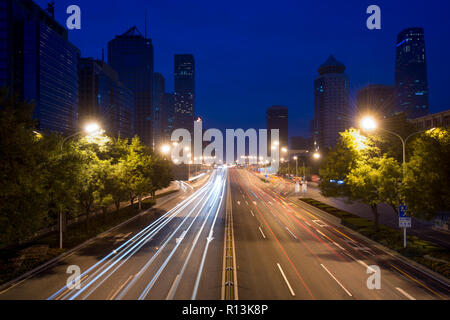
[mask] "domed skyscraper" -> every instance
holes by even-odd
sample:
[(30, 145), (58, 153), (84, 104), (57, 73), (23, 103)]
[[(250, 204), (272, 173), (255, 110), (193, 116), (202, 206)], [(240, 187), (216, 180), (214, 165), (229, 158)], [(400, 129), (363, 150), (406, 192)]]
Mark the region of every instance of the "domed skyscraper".
[(349, 126), (350, 113), (349, 100), (349, 79), (345, 72), (346, 66), (337, 60), (331, 55), (325, 63), (318, 68), (319, 75), (314, 81), (315, 96), (314, 138), (320, 149), (334, 146), (339, 137), (339, 132), (345, 131)]

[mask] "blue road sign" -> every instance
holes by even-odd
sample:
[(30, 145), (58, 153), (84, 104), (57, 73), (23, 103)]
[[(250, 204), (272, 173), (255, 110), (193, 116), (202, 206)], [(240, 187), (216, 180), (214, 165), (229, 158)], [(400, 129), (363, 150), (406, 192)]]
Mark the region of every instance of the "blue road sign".
[(403, 204), (401, 205), (400, 205), (398, 209), (399, 213), (399, 217), (406, 217), (407, 206)]

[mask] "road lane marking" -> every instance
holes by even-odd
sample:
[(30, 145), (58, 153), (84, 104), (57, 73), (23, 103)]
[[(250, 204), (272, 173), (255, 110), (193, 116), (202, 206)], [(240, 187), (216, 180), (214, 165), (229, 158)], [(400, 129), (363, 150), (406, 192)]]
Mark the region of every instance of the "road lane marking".
[[(123, 259), (123, 257), (130, 253), (132, 254), (124, 260), (126, 261), (146, 243), (148, 242), (148, 238), (151, 237), (160, 230), (185, 208), (197, 198), (203, 194), (208, 190), (208, 186), (212, 184), (212, 181), (209, 181), (195, 193), (187, 199), (181, 202), (135, 235), (129, 240), (114, 250), (121, 254), (113, 257), (114, 253), (112, 252), (107, 255), (87, 270), (83, 272), (81, 276), (89, 274), (89, 272), (99, 266), (99, 267), (92, 275), (92, 279), (96, 274), (100, 273), (100, 275), (95, 277), (94, 281), (95, 281), (118, 262)], [(52, 300), (64, 290), (66, 290), (66, 286), (64, 286), (46, 300)], [(83, 291), (92, 284), (92, 281), (78, 291), (76, 295)], [(65, 259), (74, 253), (76, 251), (62, 258)], [(113, 256), (111, 260), (106, 260), (112, 256)], [(108, 278), (109, 274), (105, 277)], [(113, 261), (118, 259), (119, 261)], [(123, 261), (119, 266), (123, 264)]]
[(342, 250), (345, 251), (345, 248), (344, 248), (337, 243), (333, 241), (333, 244)]
[(445, 300), (446, 300), (445, 298), (421, 282), (417, 280), (405, 272), (394, 266), (395, 265), (390, 264), (390, 266), (391, 266), (401, 273), (420, 285), (436, 295)]
[(245, 201), (248, 206), (250, 204), (246, 201)]
[(321, 227), (324, 227), (329, 226), (327, 224), (320, 220), (312, 220), (314, 223)]
[(345, 234), (335, 228), (333, 228), (333, 229), (348, 239), (354, 242), (357, 242)]
[(335, 280), (346, 293), (350, 296), (352, 296), (352, 294), (343, 286), (329, 270), (322, 264), (321, 265), (330, 276)]
[(264, 239), (265, 237), (266, 239), (266, 237), (261, 228), (262, 227), (258, 227)]
[(342, 253), (356, 262), (364, 267), (364, 268), (373, 273), (374, 272), (376, 272), (377, 271), (371, 268), (363, 261), (359, 259), (354, 258), (354, 257), (346, 252)]
[(126, 281), (118, 288), (108, 300), (114, 300), (120, 292), (125, 286), (134, 276), (135, 275), (130, 275)]
[(397, 290), (410, 300), (416, 300), (416, 299), (406, 292), (400, 288), (398, 287), (396, 287), (396, 291)]
[(288, 232), (296, 239), (298, 240), (298, 239), (287, 226), (285, 227)]
[(279, 263), (277, 263), (277, 265), (283, 277), (285, 282), (287, 285), (290, 292), (292, 296), (295, 296), (295, 293), (292, 288), (284, 272)]
[(166, 300), (169, 300), (169, 298), (171, 295), (174, 288), (174, 286), (176, 283), (179, 277), (179, 275), (178, 273), (174, 280), (170, 288), (167, 297), (166, 295)]
[(252, 210), (250, 210), (250, 211), (253, 217), (254, 216), (255, 216)]
[(240, 205), (240, 201), (237, 201), (237, 204)]

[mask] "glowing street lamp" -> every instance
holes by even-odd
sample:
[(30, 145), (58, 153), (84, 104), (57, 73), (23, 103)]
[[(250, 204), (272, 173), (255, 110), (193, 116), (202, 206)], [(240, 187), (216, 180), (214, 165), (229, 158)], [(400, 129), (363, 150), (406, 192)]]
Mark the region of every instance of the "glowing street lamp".
[(377, 124), (374, 118), (370, 117), (364, 117), (361, 121), (361, 128), (365, 129), (363, 130), (371, 131), (375, 130), (377, 128)]
[[(61, 143), (60, 148), (61, 154), (63, 151), (63, 147), (65, 142), (71, 138), (78, 135), (85, 133), (88, 135), (92, 135), (101, 134), (102, 130), (99, 124), (94, 122), (90, 123), (85, 126), (83, 131), (80, 131), (68, 136), (63, 139)], [(61, 250), (63, 247), (63, 240), (62, 223), (63, 218), (62, 220), (63, 213), (61, 209), (59, 212), (59, 246)]]
[[(402, 143), (402, 172), (403, 180), (405, 175), (406, 161), (406, 145), (408, 140), (414, 135), (428, 131), (428, 129), (412, 133), (405, 138), (398, 134), (389, 130), (380, 127), (379, 129), (390, 134), (394, 135), (400, 139)], [(371, 117), (366, 117), (361, 120), (361, 128), (367, 131), (372, 131), (376, 129), (377, 129), (377, 124), (375, 120)], [(403, 234), (404, 242), (403, 244), (406, 249), (406, 228), (404, 228), (404, 236)], [(436, 128), (432, 128), (431, 131), (435, 129)]]
[(90, 123), (86, 125), (84, 129), (86, 133), (91, 135), (96, 133), (100, 131), (100, 127), (98, 123)]
[(318, 158), (319, 160), (321, 156), (320, 153), (316, 152), (313, 154), (313, 158), (317, 160)]
[(171, 149), (170, 145), (166, 144), (160, 147), (162, 148), (160, 149), (163, 154), (167, 155), (169, 153)]

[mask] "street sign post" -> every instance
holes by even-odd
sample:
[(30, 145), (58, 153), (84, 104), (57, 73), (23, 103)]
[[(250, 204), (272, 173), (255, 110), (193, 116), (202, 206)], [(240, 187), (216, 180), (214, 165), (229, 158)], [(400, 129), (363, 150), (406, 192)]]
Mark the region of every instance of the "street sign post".
[(404, 238), (404, 247), (405, 249), (407, 245), (406, 228), (411, 228), (411, 217), (409, 217), (406, 215), (407, 211), (407, 209), (406, 205), (402, 204), (401, 204), (398, 209), (399, 215), (399, 227), (402, 228), (403, 228)]
[(305, 180), (302, 184), (302, 193), (306, 193), (307, 191), (307, 184)]

